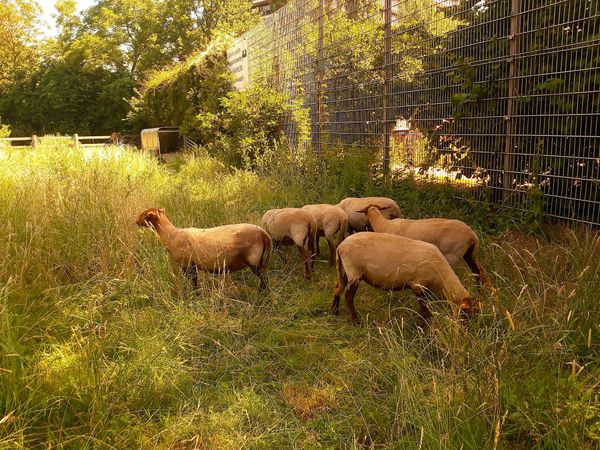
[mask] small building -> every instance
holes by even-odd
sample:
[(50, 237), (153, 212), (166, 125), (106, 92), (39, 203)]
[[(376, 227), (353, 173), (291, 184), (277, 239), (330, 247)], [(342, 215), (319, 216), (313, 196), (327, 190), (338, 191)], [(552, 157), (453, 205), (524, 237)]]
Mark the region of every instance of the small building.
[(181, 135), (178, 127), (167, 127), (148, 128), (141, 131), (141, 142), (142, 150), (153, 152), (159, 157), (163, 154), (176, 152), (183, 148), (183, 136)]

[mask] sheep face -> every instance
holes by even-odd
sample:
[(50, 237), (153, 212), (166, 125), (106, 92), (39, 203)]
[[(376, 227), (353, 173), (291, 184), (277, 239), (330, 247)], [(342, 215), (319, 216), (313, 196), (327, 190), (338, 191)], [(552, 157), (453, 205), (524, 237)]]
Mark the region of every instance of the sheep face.
[(401, 217), (400, 210), (394, 206), (390, 206), (382, 208), (376, 205), (372, 205), (371, 207), (374, 207), (380, 210), (381, 214), (387, 219), (390, 220), (394, 219), (399, 218)]
[(479, 314), (481, 305), (480, 302), (476, 301), (469, 297), (466, 297), (460, 302), (459, 307), (459, 313), (461, 318), (467, 319), (472, 316)]
[(141, 227), (148, 227), (148, 228), (152, 227), (156, 229), (158, 222), (159, 222), (161, 213), (164, 213), (164, 210), (159, 209), (155, 208), (150, 208), (141, 213), (137, 219), (136, 224)]
[(356, 211), (356, 213), (364, 214), (366, 222), (366, 229), (372, 232), (373, 228), (368, 218), (369, 212), (379, 212), (385, 219), (390, 220), (400, 218), (400, 211), (396, 208), (392, 206), (388, 207), (382, 207), (377, 205), (371, 204), (365, 208)]

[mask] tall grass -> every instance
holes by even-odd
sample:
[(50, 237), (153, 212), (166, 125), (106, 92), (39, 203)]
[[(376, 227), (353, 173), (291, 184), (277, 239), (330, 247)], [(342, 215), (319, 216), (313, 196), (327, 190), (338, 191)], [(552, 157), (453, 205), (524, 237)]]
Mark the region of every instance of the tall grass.
[[(548, 229), (545, 237), (527, 236), (508, 228), (483, 237), (483, 261), (499, 289), (495, 297), (483, 292), (484, 313), (466, 326), (454, 321), (444, 303), (434, 304), (435, 318), (431, 331), (420, 333), (415, 325), (414, 302), (409, 294), (389, 294), (361, 285), (356, 298), (365, 325), (353, 327), (345, 314), (335, 318), (327, 314), (336, 273), (323, 262), (317, 263), (316, 280), (308, 285), (302, 278), (302, 266), (292, 253), (286, 263), (273, 257), (270, 292), (259, 294), (255, 277), (242, 271), (229, 277), (204, 276), (199, 291), (192, 294), (151, 232), (141, 233), (134, 224), (137, 213), (150, 206), (164, 206), (175, 224), (205, 226), (244, 221), (257, 223), (265, 209), (275, 206), (296, 206), (311, 202), (337, 202), (344, 194), (394, 194), (409, 215), (443, 214), (461, 217), (485, 230), (485, 218), (454, 203), (443, 187), (418, 188), (409, 182), (392, 184), (371, 177), (367, 154), (329, 155), (319, 162), (280, 153), (267, 154), (255, 172), (234, 171), (205, 154), (192, 155), (173, 166), (163, 166), (138, 152), (116, 149), (83, 153), (56, 141), (35, 150), (6, 150), (2, 152), (0, 182), (0, 283), (0, 447), (159, 448), (593, 448), (600, 444), (598, 293), (600, 289), (599, 251), (592, 231), (561, 226)], [(458, 270), (460, 278), (468, 280), (467, 270)]]

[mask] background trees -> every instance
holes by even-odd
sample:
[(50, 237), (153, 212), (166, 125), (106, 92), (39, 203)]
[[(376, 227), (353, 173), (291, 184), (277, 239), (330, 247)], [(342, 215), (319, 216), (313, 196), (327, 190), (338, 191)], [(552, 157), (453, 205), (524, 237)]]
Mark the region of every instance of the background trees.
[(0, 89), (14, 81), (17, 77), (21, 76), (31, 68), (31, 63), (35, 61), (38, 55), (39, 43), (37, 37), (39, 33), (39, 22), (38, 17), (41, 12), (39, 5), (35, 1), (27, 0), (11, 0), (0, 3), (0, 59)]
[(55, 37), (40, 39), (39, 21), (40, 7), (33, 0), (7, 0), (0, 5), (0, 40), (3, 44), (0, 49), (0, 115), (12, 128), (14, 134), (46, 133), (106, 133), (127, 128), (128, 124), (124, 120), (131, 108), (130, 101), (135, 92), (152, 74), (184, 61), (193, 54), (206, 49), (214, 35), (225, 32), (234, 35), (249, 29), (258, 17), (249, 0), (100, 0), (82, 13), (77, 13), (75, 0), (57, 0), (57, 33)]

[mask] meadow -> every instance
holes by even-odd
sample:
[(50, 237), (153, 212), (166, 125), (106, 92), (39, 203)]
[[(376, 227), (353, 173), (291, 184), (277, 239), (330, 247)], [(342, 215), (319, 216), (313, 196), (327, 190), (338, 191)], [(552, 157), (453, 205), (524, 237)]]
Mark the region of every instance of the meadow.
[[(449, 449), (599, 448), (600, 442), (600, 273), (598, 237), (593, 230), (566, 224), (548, 224), (530, 234), (527, 215), (511, 214), (470, 200), (456, 201), (449, 186), (373, 178), (368, 155), (328, 153), (321, 162), (281, 152), (265, 155), (254, 170), (234, 170), (201, 151), (166, 165), (136, 151), (115, 148), (97, 152), (75, 150), (60, 140), (47, 140), (37, 149), (0, 149), (0, 448), (193, 448), (216, 449), (260, 448)], [(361, 284), (355, 302), (364, 323), (352, 326), (343, 304), (339, 318), (329, 314), (336, 271), (324, 261), (317, 261), (314, 282), (305, 282), (295, 249), (288, 249), (288, 263), (273, 255), (269, 291), (258, 293), (256, 277), (245, 271), (228, 276), (202, 275), (199, 291), (193, 292), (153, 234), (134, 225), (137, 214), (148, 207), (163, 206), (175, 225), (205, 227), (234, 222), (258, 223), (266, 208), (338, 201), (348, 195), (385, 195), (394, 197), (409, 217), (443, 216), (461, 218), (475, 228), (482, 238), (482, 261), (498, 290), (481, 292), (482, 314), (465, 325), (454, 318), (445, 302), (435, 302), (432, 329), (422, 332), (416, 326), (416, 302), (411, 293), (386, 293)], [(458, 275), (475, 292), (465, 267)]]

